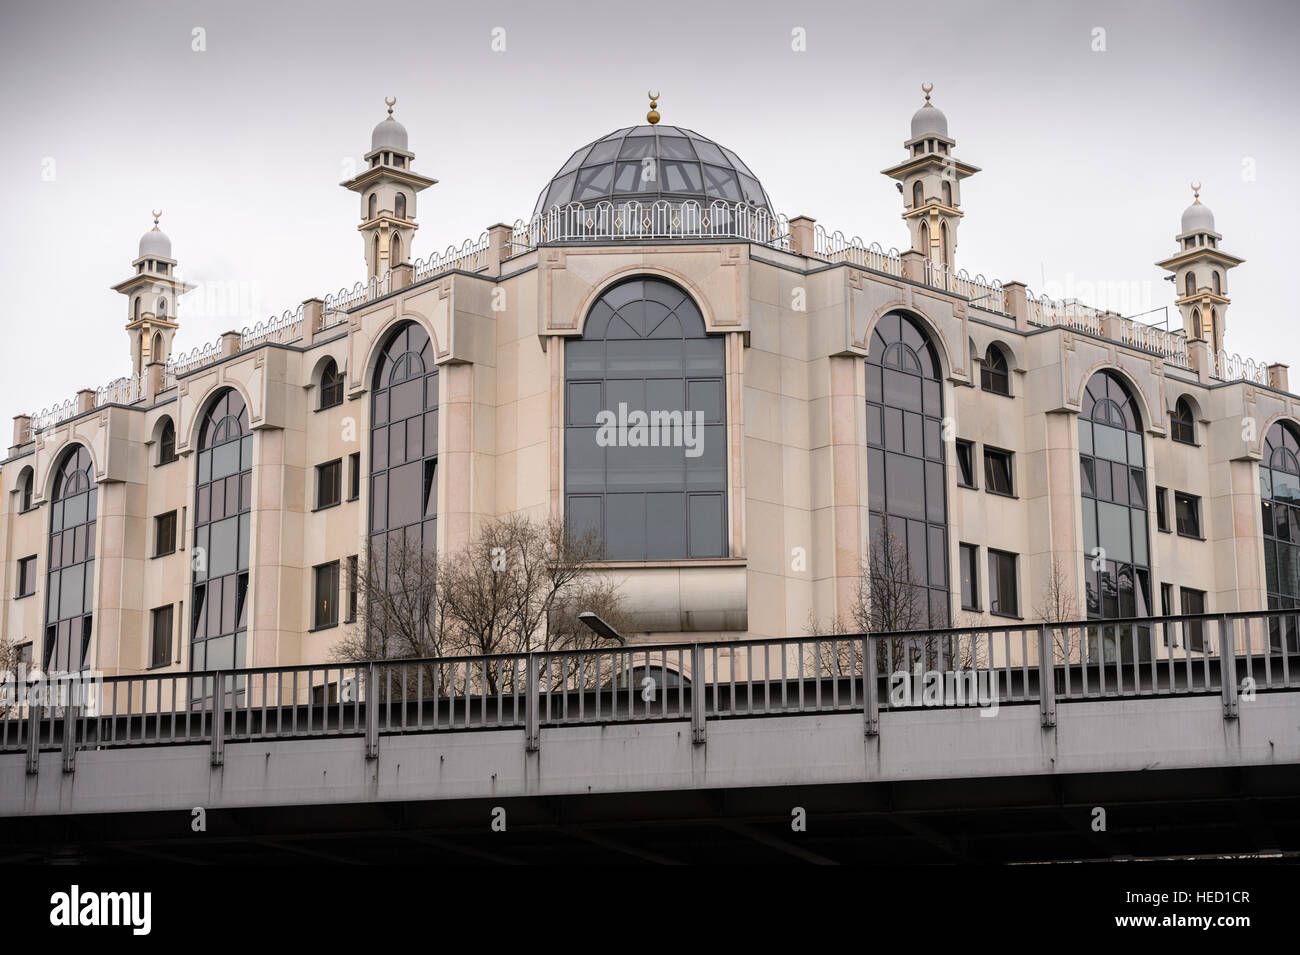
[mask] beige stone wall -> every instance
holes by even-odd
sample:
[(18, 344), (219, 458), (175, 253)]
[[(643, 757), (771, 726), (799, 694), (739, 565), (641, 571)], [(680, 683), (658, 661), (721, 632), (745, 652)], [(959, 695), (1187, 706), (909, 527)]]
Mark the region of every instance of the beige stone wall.
[[(1264, 606), (1256, 465), (1263, 433), (1276, 417), (1300, 415), (1297, 399), (1250, 383), (1219, 383), (1111, 342), (1062, 328), (1031, 328), (916, 283), (751, 245), (721, 244), (540, 248), (471, 274), (446, 273), (366, 305), (307, 342), (238, 351), (133, 408), (93, 409), (12, 449), (0, 472), (0, 542), (6, 598), (13, 597), (19, 558), (38, 554), (38, 595), (4, 601), (0, 632), (8, 640), (41, 642), (50, 474), (60, 452), (75, 440), (89, 447), (101, 485), (96, 564), (97, 610), (92, 658), (105, 673), (139, 673), (149, 666), (149, 611), (166, 603), (178, 606), (171, 668), (188, 668), (188, 621), (196, 424), (208, 398), (220, 387), (235, 386), (247, 400), (254, 430), (250, 666), (323, 662), (344, 626), (311, 633), (312, 567), (363, 552), (368, 523), (369, 387), (379, 343), (401, 321), (417, 320), (429, 331), (440, 368), (439, 547), (445, 554), (463, 545), (486, 519), (520, 510), (540, 516), (563, 511), (564, 347), (604, 288), (631, 274), (654, 274), (678, 283), (697, 300), (710, 332), (725, 337), (730, 553), (717, 561), (612, 563), (639, 624), (636, 640), (670, 641), (793, 636), (850, 610), (868, 531), (863, 358), (876, 320), (891, 309), (907, 309), (929, 329), (940, 353), (951, 436), (975, 442), (979, 490), (959, 489), (952, 446), (948, 445), (949, 559), (952, 606), (959, 624), (993, 619), (960, 613), (958, 542), (981, 547), (981, 608), (989, 606), (984, 558), (989, 547), (1018, 553), (1021, 615), (1031, 620), (1057, 558), (1077, 595), (1083, 587), (1076, 416), (1084, 383), (1099, 368), (1114, 368), (1130, 383), (1143, 409), (1151, 500), (1157, 485), (1201, 496), (1204, 542), (1156, 532), (1151, 510), (1153, 600), (1162, 581), (1207, 591), (1211, 611)], [(1015, 497), (997, 497), (984, 491), (981, 452), (986, 445), (1015, 452)], [(979, 389), (979, 361), (993, 342), (1004, 349), (1012, 369), (1010, 399)], [(1181, 394), (1196, 403), (1198, 447), (1178, 445), (1167, 438), (1168, 414)], [(343, 504), (315, 510), (315, 467), (338, 457), (343, 463)], [(319, 369), (327, 356), (337, 361), (348, 383), (342, 407), (317, 411)], [(153, 518), (173, 508), (181, 516), (181, 545), (172, 556), (153, 557)], [(158, 468), (156, 436), (163, 415), (176, 422), (180, 460)], [(37, 476), (36, 510), (18, 514), (20, 475), (30, 465)], [(350, 501), (349, 455), (361, 454), (360, 498)]]

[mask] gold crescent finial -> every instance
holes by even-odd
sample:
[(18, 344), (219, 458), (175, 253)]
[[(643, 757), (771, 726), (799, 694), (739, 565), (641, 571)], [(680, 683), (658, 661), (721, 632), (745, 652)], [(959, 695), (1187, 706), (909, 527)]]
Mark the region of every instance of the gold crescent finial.
[(1199, 191), (1203, 185), (1198, 182), (1193, 183), (1189, 183), (1194, 193), (1194, 204), (1199, 204)]
[(389, 96), (384, 99), (387, 106), (387, 110), (389, 118), (392, 118), (393, 113), (393, 109), (397, 100), (396, 97)]
[(921, 87), (925, 97), (925, 105), (930, 105), (930, 99), (934, 86), (932, 83), (922, 83)]
[(647, 94), (650, 100), (650, 110), (647, 114), (647, 121), (653, 125), (658, 123), (661, 117), (657, 110), (657, 100), (661, 95), (657, 92), (648, 92)]
[(154, 219), (154, 224), (153, 231), (158, 231), (159, 220), (162, 214), (162, 210), (155, 209), (152, 212)]

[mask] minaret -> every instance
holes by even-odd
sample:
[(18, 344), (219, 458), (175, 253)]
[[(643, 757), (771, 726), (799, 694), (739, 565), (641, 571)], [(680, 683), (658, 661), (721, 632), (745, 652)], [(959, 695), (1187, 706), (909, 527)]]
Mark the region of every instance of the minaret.
[(964, 214), (960, 210), (960, 182), (981, 170), (956, 159), (952, 153), (956, 141), (949, 137), (946, 115), (929, 101), (933, 84), (921, 84), (926, 101), (911, 118), (910, 137), (904, 144), (910, 154), (906, 160), (881, 172), (898, 181), (905, 208), (902, 218), (908, 224), (912, 250), (923, 252), (935, 267), (946, 266), (955, 271), (955, 250), (957, 246), (957, 226)]
[(414, 173), (410, 168), (415, 155), (407, 149), (407, 130), (391, 116), (397, 99), (390, 97), (385, 100), (388, 107), (388, 117), (377, 125), (372, 132), (371, 150), (364, 157), (368, 164), (367, 169), (340, 185), (359, 194), (361, 201), (361, 224), (357, 227), (363, 236), (368, 278), (382, 277), (393, 266), (409, 261), (413, 236), (416, 229), (416, 195), (437, 181)]
[(1190, 341), (1207, 341), (1215, 352), (1223, 350), (1227, 308), (1229, 304), (1227, 271), (1245, 261), (1223, 251), (1219, 248), (1222, 236), (1216, 232), (1213, 213), (1199, 201), (1200, 183), (1191, 185), (1195, 201), (1182, 213), (1180, 233), (1175, 237), (1180, 249), (1174, 256), (1155, 264), (1171, 273), (1176, 289), (1175, 303), (1182, 315), (1184, 331)]
[(176, 276), (177, 261), (171, 257), (171, 239), (157, 227), (162, 211), (154, 210), (154, 227), (139, 240), (138, 257), (132, 263), (134, 274), (112, 288), (126, 296), (128, 313), (126, 328), (129, 333), (133, 374), (140, 375), (148, 364), (155, 361), (166, 362), (170, 357), (173, 337), (177, 329), (177, 298), (194, 287)]

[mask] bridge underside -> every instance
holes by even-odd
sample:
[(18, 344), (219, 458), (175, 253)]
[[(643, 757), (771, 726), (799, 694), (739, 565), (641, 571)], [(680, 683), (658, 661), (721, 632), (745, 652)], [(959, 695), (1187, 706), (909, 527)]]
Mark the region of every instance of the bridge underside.
[[(206, 833), (191, 832), (191, 814), (182, 810), (0, 819), (0, 860), (10, 862), (144, 863), (163, 860), (195, 863), (300, 864), (318, 860), (365, 863), (536, 864), (712, 863), (749, 864), (816, 862), (882, 864), (979, 863), (1300, 852), (1300, 766), (1273, 766), (1036, 777), (1014, 777), (549, 796), (235, 808), (208, 813)], [(799, 806), (807, 813), (807, 832), (791, 831), (792, 810)], [(1106, 809), (1106, 831), (1093, 831), (1094, 806)], [(504, 808), (506, 832), (492, 831), (495, 808)]]

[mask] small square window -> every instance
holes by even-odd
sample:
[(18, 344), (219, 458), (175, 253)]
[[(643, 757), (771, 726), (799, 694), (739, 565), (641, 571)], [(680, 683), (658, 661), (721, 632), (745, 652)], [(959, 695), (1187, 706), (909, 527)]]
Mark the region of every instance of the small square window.
[(338, 621), (339, 562), (335, 561), (314, 567), (314, 598), (313, 629), (319, 629), (336, 625)]
[(959, 487), (975, 488), (973, 460), (973, 443), (965, 440), (957, 440), (955, 445), (958, 468), (957, 482)]
[(1009, 496), (1014, 495), (1013, 468), (1012, 464), (1013, 456), (1011, 452), (986, 447), (984, 452), (986, 491), (997, 494)]
[(326, 508), (341, 503), (341, 489), (342, 459), (336, 460), (317, 466), (317, 494), (316, 509)]
[(170, 511), (155, 518), (155, 556), (164, 556), (174, 553), (176, 549), (177, 525), (177, 511)]
[(1181, 492), (1175, 492), (1175, 505), (1177, 532), (1181, 536), (1201, 539), (1201, 533), (1199, 509), (1200, 501), (1199, 497)]
[(18, 566), (17, 597), (25, 597), (35, 593), (36, 585), (36, 568), (37, 556), (33, 555), (20, 559)]

